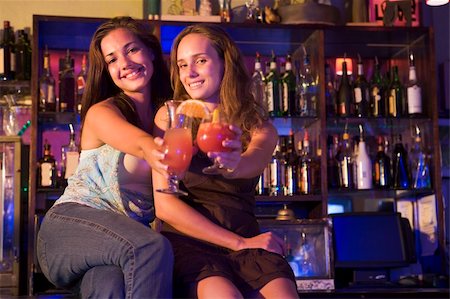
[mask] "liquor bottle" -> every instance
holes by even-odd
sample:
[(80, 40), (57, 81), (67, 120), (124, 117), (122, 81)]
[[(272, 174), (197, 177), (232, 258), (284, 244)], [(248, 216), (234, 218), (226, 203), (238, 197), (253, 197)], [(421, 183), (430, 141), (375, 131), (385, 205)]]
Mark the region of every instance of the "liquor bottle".
[(27, 33), (23, 30), (18, 30), (18, 41), (16, 47), (16, 80), (31, 80), (31, 45)]
[(267, 103), (269, 115), (273, 117), (277, 116), (281, 116), (281, 108), (280, 87), (280, 83), (279, 74), (277, 68), (277, 63), (276, 56), (272, 50), (272, 57), (270, 63), (270, 70), (266, 78), (266, 89)]
[(39, 159), (38, 163), (38, 167), (37, 184), (38, 188), (55, 188), (57, 185), (57, 175), (56, 162), (51, 152), (51, 146), (46, 139), (44, 142), (44, 152), (43, 156)]
[(325, 65), (325, 82), (326, 86), (325, 90), (326, 106), (326, 110), (327, 116), (335, 116), (337, 111), (336, 104), (336, 91), (331, 69), (330, 65), (327, 62)]
[(422, 115), (422, 92), (421, 88), (418, 84), (413, 54), (411, 53), (409, 56), (409, 80), (406, 86), (408, 115)]
[(285, 185), (286, 163), (284, 154), (285, 150), (285, 136), (280, 136), (279, 141), (275, 149), (270, 162), (270, 185), (271, 189), (270, 194), (275, 196), (280, 195), (285, 195)]
[(270, 187), (270, 163), (268, 163), (268, 165), (264, 168), (263, 172), (260, 176), (258, 183), (256, 187), (256, 195), (269, 195), (270, 193), (271, 188)]
[(353, 189), (353, 159), (352, 161), (353, 154), (350, 141), (350, 137), (346, 129), (344, 133), (343, 133), (341, 145), (337, 154), (336, 158), (338, 162), (339, 172), (339, 187), (346, 189)]
[(85, 88), (86, 81), (87, 75), (87, 60), (86, 53), (82, 55), (81, 67), (80, 71), (77, 76), (76, 81), (77, 88), (76, 89), (76, 104), (75, 102), (76, 111), (79, 115), (81, 113), (82, 103), (82, 98)]
[(309, 135), (307, 130), (305, 130), (302, 147), (302, 151), (300, 157), (299, 163), (300, 193), (303, 194), (311, 194), (315, 191), (315, 187), (314, 182), (315, 182), (314, 169), (314, 163), (313, 158), (311, 153), (311, 149), (309, 141)]
[(79, 148), (75, 140), (75, 132), (72, 124), (69, 124), (70, 133), (69, 142), (68, 144), (62, 146), (61, 149), (62, 175), (65, 181), (76, 172), (75, 171), (78, 165), (79, 159)]
[(342, 72), (343, 72), (338, 90), (337, 97), (337, 113), (339, 116), (346, 117), (353, 115), (353, 107), (352, 103), (353, 103), (351, 87), (349, 79), (347, 72), (347, 65), (344, 60), (342, 63)]
[(329, 135), (327, 139), (327, 147), (328, 151), (327, 160), (327, 173), (328, 187), (331, 188), (338, 188), (339, 186), (339, 171), (338, 162), (336, 158), (337, 153), (339, 148), (339, 140), (337, 135)]
[(313, 117), (317, 115), (318, 91), (317, 81), (313, 75), (310, 63), (310, 57), (306, 53), (303, 62), (303, 70), (300, 75), (300, 85), (297, 89), (297, 92), (299, 92), (298, 98), (300, 110), (300, 116), (306, 116)]
[(67, 49), (65, 58), (60, 62), (59, 89), (59, 112), (73, 112), (75, 103), (75, 78), (73, 66), (73, 60), (70, 54), (70, 50)]
[(43, 67), (42, 74), (39, 79), (39, 107), (40, 111), (52, 112), (56, 111), (55, 86), (55, 80), (51, 72), (50, 65), (50, 56), (47, 47), (44, 52), (43, 63)]
[(286, 175), (287, 195), (293, 195), (298, 194), (298, 156), (295, 145), (295, 137), (294, 133), (291, 128), (288, 137), (286, 151)]
[(407, 152), (403, 145), (402, 140), (402, 136), (398, 135), (395, 143), (392, 157), (393, 173), (393, 187), (397, 189), (407, 189), (410, 187), (410, 183), (408, 165), (408, 161)]
[(377, 56), (375, 58), (374, 72), (371, 79), (370, 86), (370, 93), (369, 91), (370, 99), (370, 112), (371, 116), (378, 117), (385, 117), (387, 114), (386, 107), (387, 107), (386, 103), (385, 90), (379, 64)]
[(429, 165), (429, 161), (425, 150), (423, 146), (420, 129), (416, 124), (415, 129), (415, 134), (413, 142), (410, 153), (410, 166), (411, 172), (412, 186), (414, 189), (418, 189), (431, 188), (431, 182)]
[(380, 189), (389, 188), (392, 186), (391, 161), (391, 160), (387, 153), (386, 146), (382, 136), (377, 136), (377, 152), (374, 161), (373, 173), (374, 185), (377, 188), (382, 188)]
[(285, 66), (285, 70), (281, 78), (282, 90), (283, 116), (295, 116), (295, 89), (296, 79), (293, 71), (291, 57), (290, 55), (287, 55)]
[(359, 117), (367, 117), (369, 108), (369, 86), (366, 78), (364, 74), (364, 68), (361, 57), (358, 53), (357, 76), (353, 83), (353, 94), (355, 111), (355, 115)]
[(2, 40), (0, 46), (0, 81), (5, 80), (14, 80), (15, 62), (15, 54), (14, 50), (15, 38), (13, 30), (10, 25), (10, 22), (5, 20), (4, 23), (4, 27)]
[(369, 156), (364, 138), (364, 130), (362, 125), (359, 125), (360, 134), (359, 139), (358, 148), (358, 152), (355, 158), (354, 162), (356, 166), (355, 181), (356, 182), (355, 187), (360, 190), (365, 189), (372, 189), (373, 185), (372, 178), (372, 162)]
[(388, 97), (389, 105), (389, 116), (394, 117), (400, 117), (405, 115), (406, 111), (406, 101), (404, 92), (404, 88), (399, 78), (398, 71), (398, 66), (393, 66), (392, 71), (392, 80), (390, 85), (388, 94), (389, 98)]

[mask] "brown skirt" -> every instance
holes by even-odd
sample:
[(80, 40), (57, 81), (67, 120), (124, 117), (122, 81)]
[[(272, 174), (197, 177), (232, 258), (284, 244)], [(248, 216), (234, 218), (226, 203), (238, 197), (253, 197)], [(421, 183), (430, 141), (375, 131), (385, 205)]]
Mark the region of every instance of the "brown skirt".
[(291, 279), (295, 284), (295, 277), (289, 265), (281, 255), (261, 249), (248, 249), (237, 251), (233, 251), (194, 239), (174, 233), (164, 232), (162, 233), (170, 240), (173, 247), (175, 259), (174, 270), (174, 296), (185, 298), (189, 293), (189, 288), (202, 279), (212, 276), (219, 276), (227, 278), (235, 284), (244, 295), (253, 293), (275, 278), (286, 278)]

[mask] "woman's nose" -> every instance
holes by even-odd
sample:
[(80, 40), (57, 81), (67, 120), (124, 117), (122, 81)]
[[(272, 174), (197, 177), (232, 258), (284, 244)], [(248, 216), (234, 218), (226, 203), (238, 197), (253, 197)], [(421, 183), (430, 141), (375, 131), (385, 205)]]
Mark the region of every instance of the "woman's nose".
[(198, 74), (196, 70), (195, 66), (190, 66), (189, 69), (189, 76), (192, 77), (196, 77)]
[(125, 56), (122, 57), (118, 59), (120, 59), (120, 63), (121, 69), (126, 69), (128, 68), (130, 64), (130, 60)]

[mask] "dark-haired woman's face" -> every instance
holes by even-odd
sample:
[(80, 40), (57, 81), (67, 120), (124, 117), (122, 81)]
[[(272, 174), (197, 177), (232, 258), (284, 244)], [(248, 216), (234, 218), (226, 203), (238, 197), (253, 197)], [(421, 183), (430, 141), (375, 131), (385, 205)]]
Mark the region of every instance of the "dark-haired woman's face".
[(101, 43), (101, 50), (111, 77), (114, 83), (127, 94), (131, 95), (134, 93), (144, 93), (148, 91), (148, 85), (153, 74), (153, 61), (154, 55), (135, 35), (128, 30), (123, 28), (119, 28), (112, 31), (104, 37)]
[(190, 97), (218, 104), (219, 100), (220, 88), (224, 72), (224, 64), (222, 60), (208, 38), (202, 34), (192, 33), (184, 37), (179, 43), (177, 51), (177, 62), (180, 80)]

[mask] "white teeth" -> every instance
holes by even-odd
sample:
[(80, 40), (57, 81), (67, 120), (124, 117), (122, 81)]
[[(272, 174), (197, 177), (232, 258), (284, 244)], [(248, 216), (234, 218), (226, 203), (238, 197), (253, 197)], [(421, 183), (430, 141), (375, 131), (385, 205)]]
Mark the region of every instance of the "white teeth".
[(137, 74), (138, 72), (139, 71), (135, 71), (131, 73), (126, 76), (126, 78), (129, 78)]
[(189, 84), (190, 87), (193, 88), (194, 88), (202, 84), (204, 82), (197, 82)]

